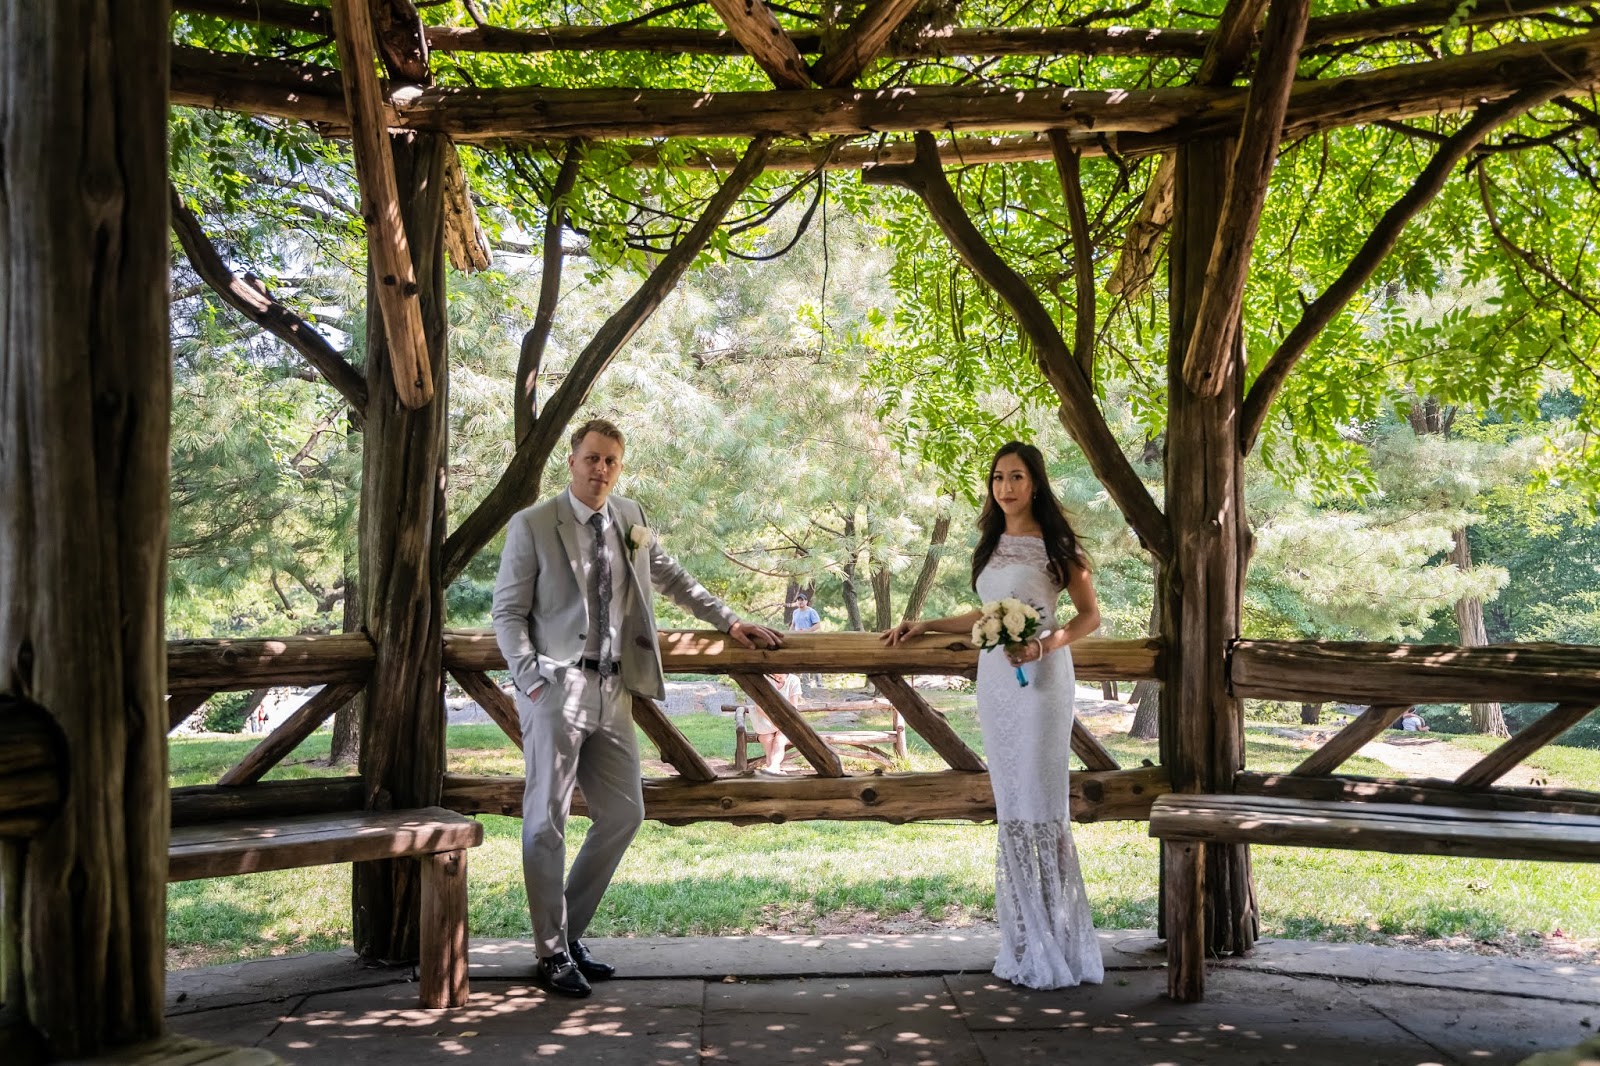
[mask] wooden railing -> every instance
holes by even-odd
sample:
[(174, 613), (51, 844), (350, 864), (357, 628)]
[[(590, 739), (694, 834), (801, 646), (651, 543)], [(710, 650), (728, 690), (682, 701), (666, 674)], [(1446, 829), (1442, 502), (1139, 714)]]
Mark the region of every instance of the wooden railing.
[[(975, 674), (979, 652), (960, 638), (932, 634), (890, 649), (870, 634), (788, 634), (782, 650), (748, 650), (719, 633), (672, 631), (661, 633), (662, 662), (668, 673), (725, 674), (768, 714), (812, 767), (814, 775), (787, 780), (719, 776), (654, 700), (634, 698), (632, 714), (677, 776), (645, 781), (647, 816), (672, 823), (702, 820), (745, 822), (820, 818), (901, 821), (938, 818), (993, 819), (993, 799), (983, 761), (907, 680), (917, 674)], [(360, 634), (263, 639), (175, 642), (169, 646), (170, 720), (177, 723), (212, 693), (284, 684), (328, 686), (265, 739), (213, 786), (174, 790), (175, 825), (254, 813), (305, 813), (323, 803), (345, 806), (361, 800), (357, 779), (255, 784), (271, 768), (355, 695), (372, 666), (372, 647)], [(937, 772), (849, 774), (840, 757), (768, 681), (769, 672), (863, 673), (949, 768)], [(1080, 820), (1145, 818), (1154, 797), (1167, 789), (1160, 767), (1123, 770), (1087, 729), (1076, 723), (1072, 747), (1087, 768), (1073, 778), (1073, 816)], [(491, 630), (447, 632), (442, 660), (446, 670), (520, 748), (521, 740), (514, 703), (487, 674), (505, 667)], [(1089, 640), (1074, 645), (1076, 675), (1083, 680), (1137, 680), (1157, 676), (1158, 642)], [(523, 778), (445, 775), (442, 803), (464, 813), (519, 813)]]
[[(1242, 698), (1366, 705), (1366, 709), (1287, 775), (1239, 774), (1237, 792), (1308, 799), (1341, 799), (1576, 813), (1600, 813), (1600, 792), (1554, 789), (1494, 787), (1506, 773), (1600, 707), (1600, 648), (1574, 645), (1531, 644), (1472, 647), (1336, 642), (1242, 641), (1231, 651), (1230, 674), (1234, 694)], [(1550, 702), (1557, 705), (1448, 782), (1431, 780), (1384, 782), (1333, 775), (1350, 757), (1417, 703)]]

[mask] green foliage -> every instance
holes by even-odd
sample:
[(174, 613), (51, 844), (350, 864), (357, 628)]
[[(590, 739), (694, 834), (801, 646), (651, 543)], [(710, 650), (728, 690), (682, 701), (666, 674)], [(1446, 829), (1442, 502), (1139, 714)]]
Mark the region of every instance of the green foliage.
[(201, 720), (203, 729), (208, 732), (221, 733), (240, 733), (247, 722), (252, 693), (245, 691), (218, 693), (207, 701)]

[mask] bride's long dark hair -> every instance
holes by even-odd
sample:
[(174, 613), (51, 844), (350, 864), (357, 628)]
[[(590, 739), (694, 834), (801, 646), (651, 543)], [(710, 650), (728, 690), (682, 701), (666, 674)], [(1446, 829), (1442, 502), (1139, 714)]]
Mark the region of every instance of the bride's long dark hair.
[(1064, 588), (1074, 569), (1087, 569), (1087, 563), (1064, 509), (1051, 487), (1042, 454), (1034, 445), (1012, 440), (998, 450), (989, 467), (985, 502), (978, 521), (980, 537), (973, 555), (971, 580), (975, 592), (978, 577), (993, 555), (1006, 526), (1005, 514), (994, 499), (993, 479), (996, 466), (1004, 456), (1015, 455), (1023, 462), (1033, 484), (1032, 513), (1040, 527), (1052, 577)]

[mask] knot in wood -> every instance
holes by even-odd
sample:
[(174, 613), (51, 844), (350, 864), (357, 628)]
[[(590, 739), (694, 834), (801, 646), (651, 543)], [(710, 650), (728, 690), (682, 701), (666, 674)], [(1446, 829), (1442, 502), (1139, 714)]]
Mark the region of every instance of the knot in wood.
[(1083, 793), (1085, 799), (1096, 802), (1103, 800), (1105, 792), (1103, 784), (1097, 781), (1090, 781), (1084, 782)]
[(868, 787), (861, 790), (860, 797), (863, 803), (870, 805), (876, 803), (878, 799), (878, 794), (876, 788)]
[(731, 810), (734, 806), (736, 801), (731, 796), (721, 796), (718, 801), (719, 808), (723, 810)]

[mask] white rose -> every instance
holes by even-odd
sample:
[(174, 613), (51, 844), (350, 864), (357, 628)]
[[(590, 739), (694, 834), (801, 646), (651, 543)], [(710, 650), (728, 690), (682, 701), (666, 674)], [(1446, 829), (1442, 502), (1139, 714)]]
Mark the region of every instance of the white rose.
[(1028, 621), (1022, 610), (1012, 610), (1008, 609), (1003, 616), (1003, 626), (1012, 637), (1020, 637)]
[(973, 624), (971, 635), (971, 640), (974, 645), (981, 645), (983, 642), (983, 623), (981, 620)]
[(641, 525), (635, 525), (630, 528), (628, 535), (630, 546), (636, 550), (647, 548), (654, 543), (654, 534), (649, 528)]
[(992, 645), (998, 642), (1001, 630), (1001, 622), (999, 618), (989, 617), (982, 622), (983, 643)]

